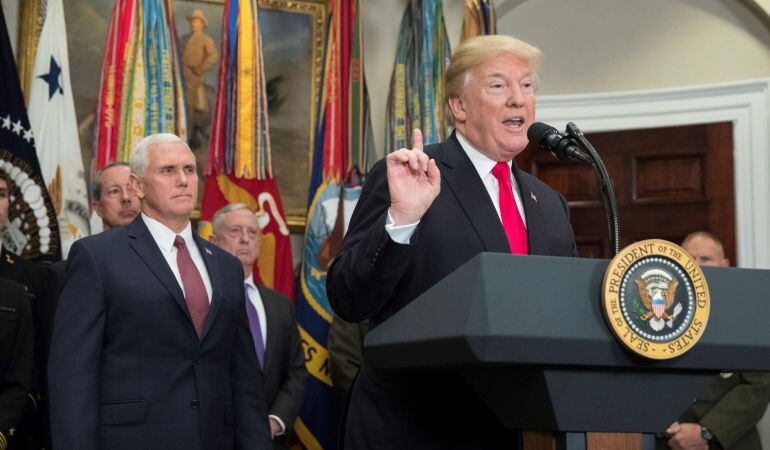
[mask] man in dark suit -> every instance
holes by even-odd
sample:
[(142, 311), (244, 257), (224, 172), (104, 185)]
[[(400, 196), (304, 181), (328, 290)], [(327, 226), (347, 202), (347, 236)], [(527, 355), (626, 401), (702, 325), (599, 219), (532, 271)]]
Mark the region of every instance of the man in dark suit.
[(226, 206), (215, 213), (212, 220), (213, 230), (211, 241), (240, 260), (244, 277), (243, 287), (247, 295), (247, 308), (256, 352), (263, 370), (263, 386), (272, 436), (275, 441), (275, 448), (280, 448), (285, 442), (286, 433), (291, 429), (300, 409), (307, 375), (303, 350), (295, 318), (293, 305), (287, 297), (254, 281), (253, 268), (259, 254), (260, 228), (257, 216), (246, 204), (234, 203)]
[[(527, 130), (535, 120), (535, 71), (541, 56), (540, 50), (515, 38), (497, 35), (468, 39), (456, 50), (446, 74), (446, 97), (456, 131), (445, 142), (423, 148), (421, 132), (415, 130), (412, 149), (401, 149), (390, 154), (373, 169), (364, 187), (342, 247), (328, 274), (327, 287), (332, 307), (343, 319), (354, 322), (369, 318), (374, 328), (468, 260), (484, 251), (492, 252), (568, 256), (577, 254), (565, 199), (541, 181), (517, 169), (511, 160), (528, 145)], [(354, 383), (346, 417), (344, 440), (345, 449), (468, 449), (513, 448), (515, 439), (477, 398), (457, 374), (437, 372), (416, 372), (376, 369), (364, 362)], [(447, 298), (447, 308), (451, 308), (453, 298)]]
[[(93, 180), (93, 209), (102, 220), (102, 227), (103, 231), (121, 227), (129, 224), (139, 215), (141, 206), (139, 199), (130, 187), (130, 169), (128, 163), (119, 161), (107, 165), (97, 172)], [(67, 260), (63, 260), (55, 263), (49, 267), (46, 294), (38, 309), (39, 313), (36, 317), (37, 330), (42, 340), (39, 352), (39, 358), (41, 366), (41, 401), (39, 406), (41, 411), (41, 430), (39, 436), (43, 444), (41, 448), (51, 448), (51, 444), (49, 416), (49, 401), (47, 389), (47, 364), (51, 341), (55, 314), (56, 309), (66, 273)]]
[[(734, 373), (722, 373), (709, 384), (705, 391), (697, 396), (685, 412), (668, 428), (663, 436), (658, 436), (656, 443), (657, 449), (692, 450), (707, 449), (740, 450), (761, 450), (762, 446), (756, 425), (761, 420), (767, 409), (770, 398), (770, 372), (736, 372)], [(725, 256), (722, 242), (712, 233), (704, 231), (697, 231), (688, 235), (682, 242), (682, 246), (695, 260), (700, 266), (729, 267), (729, 261)]]
[(129, 225), (77, 241), (70, 251), (66, 278), (56, 314), (49, 366), (49, 378), (53, 447), (58, 450), (133, 449), (267, 449), (271, 446), (263, 395), (259, 385), (261, 377), (243, 304), (242, 271), (237, 259), (192, 233), (189, 216), (196, 203), (198, 183), (195, 158), (187, 145), (175, 135), (161, 134), (145, 137), (131, 154), (131, 186), (142, 201), (142, 214)]

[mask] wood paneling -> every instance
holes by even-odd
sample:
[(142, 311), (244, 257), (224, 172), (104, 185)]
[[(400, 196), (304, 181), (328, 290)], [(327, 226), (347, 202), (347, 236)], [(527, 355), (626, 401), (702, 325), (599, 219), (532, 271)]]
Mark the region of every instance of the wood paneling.
[[(698, 230), (711, 230), (724, 241), (726, 257), (735, 262), (735, 219), (732, 123), (716, 123), (711, 124), (587, 134), (588, 138), (603, 158), (614, 183), (620, 211), (621, 227), (621, 247), (642, 239), (661, 238), (679, 243), (688, 233)], [(534, 174), (565, 195), (571, 206), (572, 222), (581, 256), (609, 258), (611, 254), (606, 222), (596, 176), (591, 168), (571, 162), (560, 161), (531, 145), (517, 160), (519, 166)]]

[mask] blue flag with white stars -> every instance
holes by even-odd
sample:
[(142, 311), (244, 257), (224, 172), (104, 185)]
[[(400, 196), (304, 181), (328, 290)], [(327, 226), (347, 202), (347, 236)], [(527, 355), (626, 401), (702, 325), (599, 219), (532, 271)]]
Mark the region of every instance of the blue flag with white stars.
[(0, 87), (0, 138), (0, 169), (8, 174), (11, 179), (10, 194), (10, 205), (8, 219), (5, 224), (1, 224), (4, 251), (9, 251), (28, 259), (55, 261), (60, 259), (60, 247), (58, 226), (56, 215), (43, 179), (35, 149), (35, 141), (26, 110), (16, 67), (3, 13), (0, 5)]

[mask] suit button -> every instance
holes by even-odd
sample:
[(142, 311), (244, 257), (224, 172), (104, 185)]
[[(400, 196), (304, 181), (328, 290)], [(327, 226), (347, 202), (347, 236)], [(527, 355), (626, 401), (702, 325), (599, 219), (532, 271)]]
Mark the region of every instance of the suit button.
[(200, 359), (199, 357), (195, 357), (194, 359), (194, 363), (197, 365), (200, 365), (201, 364)]
[(199, 404), (198, 400), (192, 400), (190, 403), (190, 407), (193, 409), (198, 409), (199, 405)]

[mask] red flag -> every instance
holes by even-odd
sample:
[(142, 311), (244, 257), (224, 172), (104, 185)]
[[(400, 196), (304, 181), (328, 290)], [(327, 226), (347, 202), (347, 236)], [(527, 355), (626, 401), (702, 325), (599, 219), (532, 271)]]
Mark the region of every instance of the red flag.
[[(294, 299), (294, 285), (290, 236), (277, 184), (272, 174), (265, 84), (264, 63), (258, 27), (257, 12), (249, 0), (225, 0), (222, 45), (215, 110), (210, 143), (201, 213), (200, 234), (207, 239), (213, 230), (210, 222), (215, 212), (230, 203), (244, 203), (257, 213), (261, 226), (260, 253), (253, 271), (259, 283), (279, 291), (290, 298)], [(238, 168), (245, 168), (251, 175), (247, 176)], [(237, 91), (245, 86), (249, 91)], [(243, 139), (245, 135), (254, 139)], [(238, 120), (245, 117), (252, 120)]]

